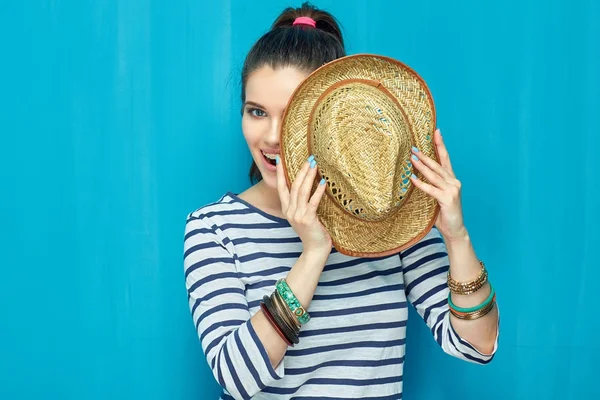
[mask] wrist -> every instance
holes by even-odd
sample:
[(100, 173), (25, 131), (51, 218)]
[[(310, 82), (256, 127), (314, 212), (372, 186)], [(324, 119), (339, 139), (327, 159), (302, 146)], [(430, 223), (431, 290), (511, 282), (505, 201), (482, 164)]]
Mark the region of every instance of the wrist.
[(453, 235), (449, 238), (445, 237), (443, 238), (446, 246), (447, 251), (451, 261), (457, 258), (462, 259), (467, 258), (474, 252), (470, 237), (465, 228), (464, 231), (457, 235)]
[(470, 243), (470, 237), (467, 230), (464, 226), (455, 233), (451, 235), (443, 236), (444, 241), (447, 246), (456, 245), (458, 246)]
[(302, 255), (301, 253), (301, 257), (305, 260), (308, 265), (319, 265), (323, 268), (331, 252), (331, 246), (324, 246), (319, 248), (308, 248), (304, 249)]

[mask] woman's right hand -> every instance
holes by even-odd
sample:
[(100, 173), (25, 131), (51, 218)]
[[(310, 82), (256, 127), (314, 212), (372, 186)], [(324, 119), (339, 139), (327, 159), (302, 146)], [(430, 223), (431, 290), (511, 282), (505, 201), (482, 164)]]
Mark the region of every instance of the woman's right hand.
[(293, 182), (290, 191), (288, 189), (282, 165), (277, 158), (277, 186), (283, 213), (303, 243), (303, 252), (329, 255), (332, 247), (332, 241), (328, 232), (318, 219), (317, 210), (319, 203), (326, 189), (326, 181), (322, 179), (311, 197), (312, 189), (317, 172), (316, 163), (313, 157), (306, 161)]

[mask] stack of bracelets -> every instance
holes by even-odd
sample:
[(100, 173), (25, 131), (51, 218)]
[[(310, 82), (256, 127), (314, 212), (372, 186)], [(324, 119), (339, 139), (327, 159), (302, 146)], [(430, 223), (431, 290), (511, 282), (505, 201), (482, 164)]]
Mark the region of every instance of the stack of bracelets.
[(305, 324), (310, 320), (310, 316), (300, 303), (288, 285), (285, 279), (279, 279), (276, 284), (276, 289), (271, 296), (265, 295), (260, 305), (262, 311), (282, 339), (286, 342), (289, 347), (299, 343), (299, 334), (301, 326)]
[(488, 314), (493, 309), (496, 302), (496, 295), (494, 290), (490, 283), (490, 294), (486, 300), (478, 306), (467, 308), (458, 307), (451, 301), (451, 294), (468, 295), (474, 293), (483, 287), (488, 280), (488, 274), (486, 269), (484, 263), (480, 261), (480, 264), (482, 268), (479, 276), (474, 280), (469, 282), (463, 283), (458, 282), (452, 279), (448, 271), (448, 286), (450, 290), (448, 297), (448, 302), (451, 313), (457, 318), (465, 320), (474, 320), (482, 317)]

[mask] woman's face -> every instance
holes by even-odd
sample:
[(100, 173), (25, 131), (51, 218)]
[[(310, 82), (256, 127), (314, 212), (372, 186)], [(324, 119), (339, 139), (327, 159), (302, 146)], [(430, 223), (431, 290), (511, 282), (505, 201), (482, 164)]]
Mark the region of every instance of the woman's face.
[(279, 132), (285, 107), (296, 88), (309, 74), (292, 67), (280, 68), (275, 70), (267, 65), (256, 70), (249, 75), (246, 84), (246, 100), (243, 107), (242, 130), (252, 156), (262, 175), (264, 183), (269, 187), (276, 188), (276, 175), (275, 158), (280, 153)]

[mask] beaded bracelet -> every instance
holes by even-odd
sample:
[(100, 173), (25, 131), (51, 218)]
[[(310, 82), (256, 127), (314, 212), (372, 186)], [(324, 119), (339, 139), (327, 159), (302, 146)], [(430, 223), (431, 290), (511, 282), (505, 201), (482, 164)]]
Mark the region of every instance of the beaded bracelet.
[(467, 282), (458, 282), (451, 278), (449, 270), (447, 277), (448, 286), (451, 292), (456, 294), (467, 295), (474, 293), (480, 289), (484, 286), (488, 279), (488, 274), (484, 264), (481, 260), (479, 262), (481, 266), (481, 270), (479, 276), (474, 280)]
[(304, 309), (288, 285), (285, 279), (279, 279), (276, 284), (277, 290), (289, 308), (296, 317), (302, 326), (303, 325), (310, 321), (310, 316), (308, 312)]

